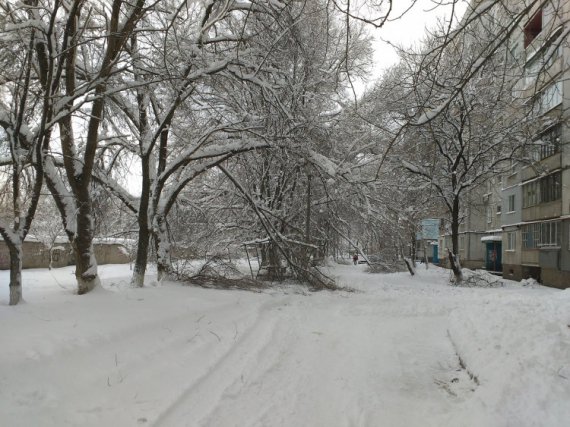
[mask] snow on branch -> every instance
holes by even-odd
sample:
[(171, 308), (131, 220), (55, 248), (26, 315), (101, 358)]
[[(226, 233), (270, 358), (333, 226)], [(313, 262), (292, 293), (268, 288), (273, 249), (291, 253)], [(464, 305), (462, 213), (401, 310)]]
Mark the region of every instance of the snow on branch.
[(128, 209), (135, 213), (139, 212), (137, 204), (138, 200), (130, 194), (117, 182), (101, 171), (95, 169), (93, 175), (93, 179), (104, 187), (123, 202)]
[(401, 162), (404, 167), (405, 168), (411, 172), (415, 174), (420, 175), (426, 177), (431, 177), (431, 173), (427, 170), (423, 168), (413, 164), (401, 158)]
[(77, 222), (76, 218), (77, 214), (77, 208), (75, 204), (75, 199), (65, 186), (59, 174), (58, 173), (52, 157), (49, 156), (44, 159), (44, 173), (49, 186), (52, 191), (54, 199), (62, 211), (67, 234), (75, 235), (77, 231)]
[(338, 166), (330, 159), (323, 155), (312, 150), (309, 150), (308, 156), (310, 161), (316, 166), (327, 173), (329, 176), (334, 178), (337, 174)]
[(444, 109), (448, 106), (452, 99), (448, 99), (437, 107), (429, 110), (420, 115), (417, 119), (414, 120), (411, 124), (415, 126), (419, 126), (424, 125), (432, 120), (439, 115), (442, 111)]
[(6, 241), (13, 245), (16, 245), (20, 243), (22, 239), (21, 238), (20, 234), (14, 232), (12, 229), (4, 220), (0, 219), (0, 233), (4, 239)]
[(207, 141), (210, 136), (217, 132), (228, 130), (227, 126), (213, 128), (208, 132), (194, 145), (185, 150), (178, 156), (178, 160), (174, 162), (168, 167), (164, 171), (157, 179), (163, 182), (177, 170), (192, 161), (215, 157), (230, 153), (238, 153), (260, 148), (266, 148), (270, 145), (264, 141), (259, 141), (245, 142), (241, 141), (227, 142), (226, 141), (203, 148), (203, 144)]
[(225, 153), (227, 154), (216, 158), (210, 158), (203, 162), (195, 164), (193, 164), (185, 169), (181, 175), (177, 177), (176, 184), (171, 187), (167, 191), (160, 193), (160, 201), (157, 207), (158, 213), (166, 216), (170, 210), (183, 188), (191, 181), (203, 173), (220, 164), (232, 156), (232, 154)]

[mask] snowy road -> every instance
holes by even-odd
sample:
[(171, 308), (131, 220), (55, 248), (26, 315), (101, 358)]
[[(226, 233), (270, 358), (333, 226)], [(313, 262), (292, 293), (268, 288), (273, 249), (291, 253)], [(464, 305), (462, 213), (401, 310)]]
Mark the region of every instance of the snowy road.
[(225, 426), (276, 426), (324, 425), (333, 426), (393, 426), (432, 425), (425, 420), (435, 419), (433, 425), (439, 425), (438, 413), (449, 411), (454, 399), (438, 385), (452, 376), (466, 378), (457, 374), (458, 360), (447, 338), (447, 316), (417, 313), (413, 315), (385, 315), (391, 302), (379, 300), (377, 305), (371, 307), (369, 297), (354, 294), (349, 298), (325, 296), (288, 298), (280, 304), (263, 312), (263, 317), (247, 335), (236, 343), (212, 373), (201, 379), (200, 385), (184, 395), (160, 417), (156, 425), (177, 426), (183, 420), (194, 419), (198, 425)]
[[(26, 304), (14, 308), (0, 304), (0, 336), (3, 346), (0, 362), (0, 418), (2, 426), (269, 426), (564, 426), (570, 413), (564, 403), (570, 395), (566, 356), (570, 356), (570, 336), (559, 323), (569, 293), (543, 289), (457, 289), (444, 284), (446, 273), (433, 269), (412, 280), (409, 275), (372, 275), (364, 273), (364, 266), (337, 266), (334, 271), (343, 283), (355, 287), (359, 292), (325, 292), (306, 294), (293, 287), (261, 293), (207, 290), (170, 285), (135, 290), (126, 288), (128, 272), (123, 266), (102, 268), (106, 289), (84, 297), (72, 296), (70, 277), (51, 276), (58, 281), (50, 285), (46, 271), (26, 272), (29, 289)], [(513, 360), (504, 334), (520, 338), (514, 330), (477, 337), (475, 331), (483, 331), (506, 314), (510, 320), (527, 316), (529, 301), (535, 309), (534, 324), (545, 314), (545, 328), (552, 331), (550, 342), (537, 355), (550, 354), (544, 364), (556, 365), (558, 376), (518, 356)], [(528, 363), (528, 378), (509, 390), (506, 377)], [(530, 392), (531, 386), (553, 389), (546, 403)], [(460, 365), (458, 354), (464, 359), (480, 380), (474, 381)], [(501, 364), (495, 371), (484, 371), (490, 365), (487, 356)], [(482, 307), (495, 314), (480, 318)], [(524, 347), (532, 361), (535, 355), (530, 347)], [(470, 317), (468, 307), (480, 307)], [(8, 297), (0, 293), (2, 304)], [(536, 378), (551, 375), (542, 382)], [(529, 325), (520, 324), (529, 333)]]

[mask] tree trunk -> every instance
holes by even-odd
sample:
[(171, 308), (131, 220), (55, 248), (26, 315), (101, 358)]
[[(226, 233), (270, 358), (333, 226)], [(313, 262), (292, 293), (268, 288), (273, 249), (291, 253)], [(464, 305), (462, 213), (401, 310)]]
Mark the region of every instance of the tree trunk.
[(451, 268), (454, 274), (456, 283), (460, 283), (463, 279), (462, 269), (458, 257), (450, 251), (448, 249), (448, 255), (450, 263)]
[(166, 222), (163, 216), (157, 214), (155, 217), (155, 225), (154, 230), (155, 244), (157, 255), (157, 279), (159, 282), (166, 278), (171, 270), (170, 259), (170, 243), (166, 228)]
[(415, 274), (415, 268), (412, 263), (411, 260), (406, 257), (404, 257), (404, 261), (408, 269), (408, 270), (413, 277)]
[(451, 214), (451, 228), (452, 246), (452, 250), (453, 254), (457, 255), (459, 250), (458, 246), (459, 220), (459, 199), (456, 197), (453, 203), (453, 208)]
[[(307, 184), (306, 207), (305, 230), (305, 240), (307, 244), (310, 244), (311, 238), (310, 232), (311, 212), (311, 182), (312, 176), (308, 173), (307, 180)], [(306, 269), (310, 265), (310, 261), (312, 250), (307, 246), (304, 262)]]
[(138, 219), (138, 235), (137, 250), (131, 283), (134, 287), (144, 287), (144, 278), (148, 262), (148, 253), (150, 237), (148, 210), (150, 199), (150, 161), (148, 156), (142, 156), (142, 180), (141, 199), (139, 204)]
[(150, 235), (148, 228), (145, 224), (144, 226), (139, 225), (138, 239), (137, 246), (137, 251), (133, 271), (133, 275), (131, 281), (131, 285), (135, 287), (143, 287), (145, 274), (148, 261), (148, 254)]
[(78, 286), (78, 294), (81, 295), (88, 293), (101, 283), (98, 276), (97, 263), (94, 252), (93, 245), (93, 227), (91, 213), (91, 206), (90, 199), (87, 194), (84, 200), (80, 200), (79, 204), (79, 210), (77, 216), (77, 231), (72, 246), (74, 250), (76, 266), (75, 274)]
[(411, 245), (410, 255), (410, 259), (413, 267), (416, 268), (416, 263), (417, 247), (416, 238), (415, 234), (412, 233), (410, 241)]
[(267, 246), (268, 268), (268, 275), (270, 280), (281, 280), (282, 278), (280, 257), (279, 256), (279, 250), (277, 246), (272, 242)]
[(449, 258), (451, 267), (455, 276), (456, 282), (461, 282), (463, 278), (459, 261), (459, 255), (458, 257), (459, 249), (458, 245), (459, 223), (459, 199), (457, 196), (454, 200), (453, 205), (451, 222), (452, 242), (452, 251), (449, 252)]
[(16, 244), (7, 243), (9, 249), (10, 259), (10, 282), (9, 286), (10, 290), (10, 296), (9, 305), (16, 305), (22, 301), (22, 279), (21, 275), (22, 271), (22, 247), (21, 242)]

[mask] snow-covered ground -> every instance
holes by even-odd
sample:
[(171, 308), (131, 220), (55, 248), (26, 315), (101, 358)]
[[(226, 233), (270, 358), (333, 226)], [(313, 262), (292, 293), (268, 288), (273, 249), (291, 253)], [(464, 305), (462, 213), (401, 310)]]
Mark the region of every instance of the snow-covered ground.
[(513, 282), (494, 289), (459, 288), (447, 286), (448, 272), (437, 268), (420, 269), (416, 278), (407, 274), (367, 275), (364, 265), (331, 267), (341, 283), (358, 291), (309, 293), (291, 285), (258, 293), (185, 287), (172, 283), (138, 289), (129, 289), (129, 265), (99, 267), (105, 288), (84, 296), (74, 296), (72, 268), (24, 271), (24, 305), (8, 307), (8, 272), (0, 272), (0, 426), (17, 426), (423, 426), (570, 426), (570, 292), (538, 287), (524, 287)]

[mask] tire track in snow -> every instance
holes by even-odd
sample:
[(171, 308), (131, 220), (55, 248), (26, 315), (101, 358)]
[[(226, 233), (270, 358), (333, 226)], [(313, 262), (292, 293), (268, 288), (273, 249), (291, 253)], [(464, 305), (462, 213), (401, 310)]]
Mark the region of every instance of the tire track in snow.
[(212, 411), (214, 411), (223, 393), (233, 384), (241, 380), (241, 373), (248, 364), (258, 359), (258, 354), (273, 343), (271, 339), (279, 319), (274, 314), (274, 309), (286, 303), (288, 297), (262, 304), (259, 308), (258, 316), (253, 325), (245, 333), (241, 333), (236, 341), (215, 363), (211, 365), (206, 373), (195, 381), (187, 385), (186, 389), (160, 414), (152, 424), (158, 427), (189, 425), (200, 425), (201, 420), (207, 418)]
[[(212, 357), (221, 357), (232, 344), (238, 325), (243, 329), (257, 323), (258, 312), (265, 303), (261, 299), (256, 305), (248, 305), (248, 311), (243, 310), (233, 294), (231, 300), (201, 301), (206, 307), (202, 310), (182, 304), (167, 312), (148, 317), (148, 312), (141, 301), (141, 321), (134, 318), (105, 334), (86, 340), (82, 339), (80, 330), (76, 341), (69, 341), (64, 348), (54, 346), (55, 352), (42, 351), (17, 361), (5, 376), (6, 384), (18, 383), (18, 393), (6, 394), (10, 411), (2, 416), (5, 425), (34, 425), (25, 420), (42, 418), (44, 426), (80, 425), (132, 425), (154, 419), (164, 406), (179, 396), (179, 388), (195, 381), (204, 370), (203, 364), (212, 364)], [(35, 372), (19, 380), (20, 371)], [(111, 304), (117, 303), (114, 297), (107, 301)], [(222, 344), (210, 331), (223, 339)], [(204, 360), (203, 354), (208, 354), (211, 360)], [(89, 399), (81, 398), (90, 395)]]
[[(172, 418), (172, 425), (213, 426), (281, 426), (304, 425), (365, 426), (389, 425), (394, 426), (439, 426), (437, 414), (451, 410), (453, 404), (434, 382), (434, 378), (441, 370), (441, 361), (453, 360), (455, 354), (446, 339), (446, 317), (396, 316), (392, 314), (383, 318), (369, 317), (365, 304), (359, 316), (358, 296), (349, 301), (343, 298), (324, 298), (316, 308), (310, 297), (298, 297), (292, 304), (273, 314), (281, 317), (272, 328), (271, 342), (265, 345), (237, 366), (230, 364), (222, 369), (228, 370), (235, 369), (234, 381), (225, 381), (214, 401), (210, 402), (206, 417), (195, 418), (187, 411), (188, 417)], [(243, 380), (235, 381), (239, 371), (243, 372)]]

